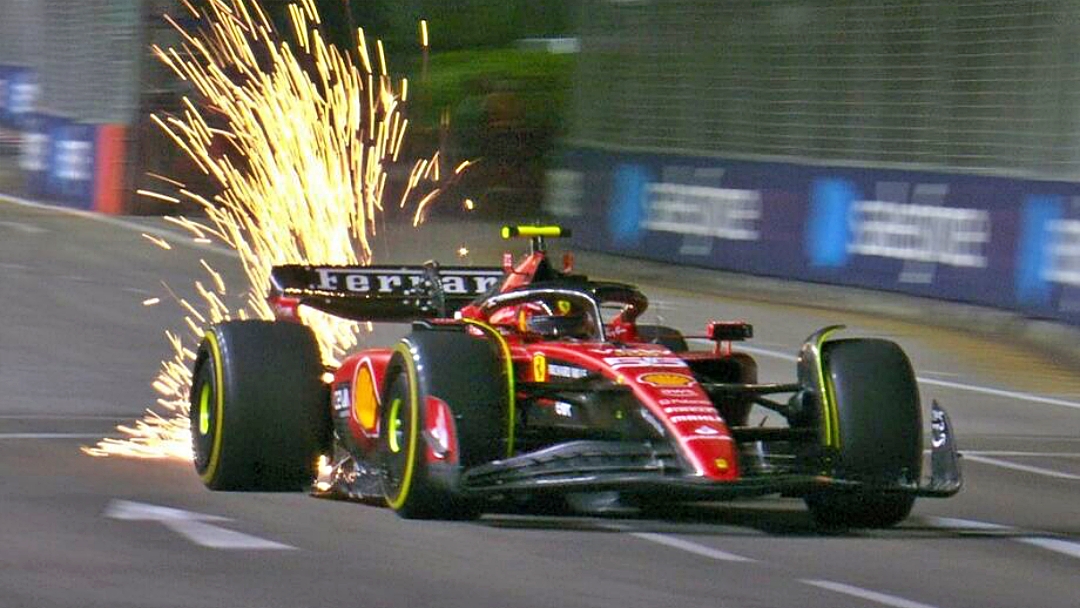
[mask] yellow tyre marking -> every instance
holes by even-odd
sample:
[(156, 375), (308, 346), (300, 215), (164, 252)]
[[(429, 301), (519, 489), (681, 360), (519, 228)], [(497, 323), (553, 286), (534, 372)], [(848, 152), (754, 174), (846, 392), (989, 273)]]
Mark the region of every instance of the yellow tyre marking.
[(388, 446), (391, 452), (396, 453), (400, 452), (400, 445), (397, 436), (400, 424), (398, 417), (400, 411), (401, 399), (395, 398), (392, 402), (389, 416), (388, 435), (387, 433)]
[(835, 391), (830, 377), (826, 377), (824, 370), (824, 363), (822, 353), (822, 349), (827, 338), (842, 328), (837, 327), (824, 332), (819, 337), (815, 346), (817, 353), (817, 371), (822, 403), (823, 440), (825, 445), (840, 449), (840, 438), (838, 414), (835, 398)]
[(199, 431), (201, 435), (205, 435), (209, 432), (210, 426), (210, 397), (212, 393), (209, 385), (204, 383), (201, 388), (199, 399)]
[[(408, 436), (408, 447), (406, 455), (406, 464), (400, 489), (396, 497), (386, 496), (388, 506), (395, 510), (400, 510), (406, 502), (413, 481), (418, 439), (419, 398), (418, 389), (418, 377), (412, 351), (404, 342), (400, 342), (395, 348), (395, 352), (401, 353), (405, 362), (409, 387), (409, 406), (410, 418)], [(392, 435), (394, 440), (396, 444), (396, 435)], [(391, 444), (391, 450), (396, 452)]]
[(503, 355), (507, 373), (508, 399), (507, 444), (507, 457), (513, 456), (515, 439), (514, 431), (516, 414), (516, 390), (512, 356), (510, 348), (507, 342), (497, 329), (486, 323), (473, 319), (461, 319), (465, 323), (476, 327), (492, 335), (498, 344)]
[(207, 469), (200, 476), (203, 482), (209, 484), (214, 480), (221, 459), (223, 428), (223, 403), (224, 399), (222, 357), (220, 347), (216, 335), (212, 330), (205, 334), (210, 353), (210, 358), (214, 366), (213, 389), (216, 410), (215, 415), (214, 436)]

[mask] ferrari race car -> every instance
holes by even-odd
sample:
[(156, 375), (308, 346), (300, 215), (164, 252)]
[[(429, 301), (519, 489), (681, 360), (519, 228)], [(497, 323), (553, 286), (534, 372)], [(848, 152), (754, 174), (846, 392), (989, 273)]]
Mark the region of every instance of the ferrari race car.
[[(755, 360), (732, 345), (753, 336), (748, 323), (712, 321), (696, 339), (708, 347), (691, 351), (687, 337), (670, 327), (638, 323), (648, 299), (631, 284), (593, 280), (573, 272), (571, 255), (557, 269), (546, 252), (545, 239), (568, 234), (557, 226), (503, 227), (503, 238), (530, 238), (530, 252), (517, 264), (505, 253), (502, 267), (384, 266), (283, 266), (274, 268), (269, 298), (278, 320), (225, 322), (207, 329), (194, 365), (190, 409), (196, 471), (212, 490), (266, 491), (308, 488), (317, 496), (383, 501), (405, 518), (461, 519), (510, 504), (604, 494), (639, 508), (771, 494), (803, 497), (817, 523), (834, 527), (883, 527), (906, 518), (917, 496), (949, 497), (962, 487), (958, 457), (948, 416), (935, 402), (931, 409), (931, 473), (923, 480), (922, 408), (912, 367), (900, 346), (882, 339), (833, 339), (840, 326), (827, 327), (811, 335), (800, 350), (795, 383), (759, 383)], [(299, 322), (300, 305), (358, 321), (412, 322), (411, 331), (394, 346), (350, 353), (335, 369), (325, 369), (313, 331)], [(771, 411), (783, 425), (750, 425), (750, 411), (756, 406)]]

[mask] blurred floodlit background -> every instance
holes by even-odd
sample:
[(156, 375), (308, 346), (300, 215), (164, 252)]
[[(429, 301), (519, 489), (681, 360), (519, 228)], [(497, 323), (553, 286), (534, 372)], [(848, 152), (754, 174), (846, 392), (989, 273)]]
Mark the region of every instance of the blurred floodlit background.
[[(419, 155), (443, 148), (448, 157), (481, 159), (463, 187), (480, 212), (532, 211), (543, 196), (546, 168), (562, 143), (580, 148), (927, 169), (1071, 180), (1080, 173), (1080, 9), (1073, 1), (832, 1), (584, 0), (318, 0), (329, 39), (344, 42), (352, 25), (385, 42), (392, 72), (411, 80), (409, 148)], [(58, 198), (89, 208), (104, 186), (86, 181), (93, 162), (115, 163), (116, 206), (135, 214), (161, 211), (161, 202), (133, 196), (150, 172), (192, 181), (191, 167), (148, 118), (151, 113), (176, 110), (186, 88), (148, 52), (151, 44), (170, 46), (178, 40), (162, 14), (184, 20), (185, 10), (174, 0), (1, 0), (0, 5), (0, 190), (41, 198)], [(101, 161), (101, 151), (88, 148), (92, 128), (111, 125), (121, 156)], [(263, 0), (268, 12), (284, 25), (287, 1)], [(430, 51), (420, 48), (419, 21), (429, 23)], [(74, 143), (50, 151), (45, 140), (51, 135)]]

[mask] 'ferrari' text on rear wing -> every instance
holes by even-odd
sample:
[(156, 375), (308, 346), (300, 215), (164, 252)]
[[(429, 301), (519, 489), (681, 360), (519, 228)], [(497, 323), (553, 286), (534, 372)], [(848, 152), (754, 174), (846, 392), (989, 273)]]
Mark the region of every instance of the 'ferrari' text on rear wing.
[(503, 269), (488, 267), (444, 267), (431, 263), (420, 266), (321, 266), (289, 265), (274, 267), (271, 273), (271, 298), (285, 298), (339, 316), (360, 320), (383, 321), (407, 321), (413, 319), (447, 316), (498, 286), (505, 275)]

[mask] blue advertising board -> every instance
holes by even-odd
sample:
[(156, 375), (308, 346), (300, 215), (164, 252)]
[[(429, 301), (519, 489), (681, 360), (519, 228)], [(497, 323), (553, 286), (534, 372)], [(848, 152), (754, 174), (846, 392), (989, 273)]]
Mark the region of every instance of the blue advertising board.
[(21, 128), (22, 134), (19, 161), (19, 166), (24, 179), (24, 189), (27, 195), (33, 198), (44, 198), (46, 194), (46, 185), (49, 173), (50, 156), (51, 150), (50, 138), (52, 134), (54, 117), (41, 113), (30, 113), (23, 117)]
[(576, 185), (576, 201), (567, 202), (565, 193), (554, 193), (564, 221), (575, 227), (575, 239), (583, 247), (669, 262), (808, 281), (848, 285), (1017, 310), (1029, 315), (1080, 323), (1080, 184), (903, 170), (819, 166), (692, 157), (619, 153), (582, 149), (567, 151), (558, 182)]
[(9, 65), (0, 67), (0, 125), (11, 128), (19, 128), (22, 121), (28, 118), (35, 110), (39, 89), (34, 72), (29, 68)]
[(95, 130), (92, 126), (55, 118), (50, 127), (49, 165), (46, 183), (46, 197), (67, 203), (77, 208), (90, 209), (93, 203), (93, 186), (95, 171), (94, 163), (95, 141)]
[(12, 66), (0, 64), (0, 127), (9, 126), (7, 119), (8, 95), (9, 86), (12, 70)]

